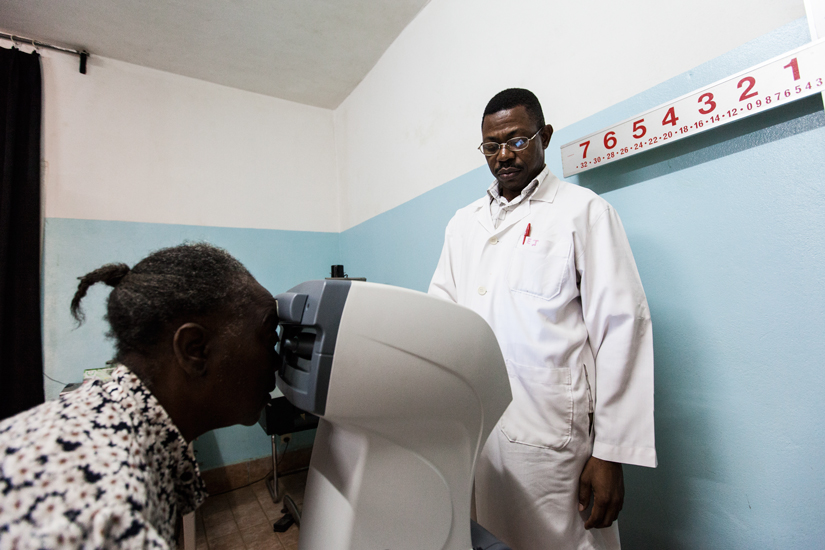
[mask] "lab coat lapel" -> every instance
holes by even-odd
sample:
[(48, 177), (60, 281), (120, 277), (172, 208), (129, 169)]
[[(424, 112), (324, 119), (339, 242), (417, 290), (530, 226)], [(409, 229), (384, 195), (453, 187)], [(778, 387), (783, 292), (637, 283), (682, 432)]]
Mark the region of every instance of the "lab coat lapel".
[(496, 231), (493, 225), (490, 211), (489, 196), (486, 195), (477, 202), (477, 209), (475, 215), (476, 219), (486, 231), (489, 235)]
[(548, 169), (546, 176), (542, 181), (530, 200), (533, 201), (537, 201), (553, 203), (559, 188), (561, 181), (551, 172)]
[(489, 197), (485, 197), (485, 202), (481, 203), (476, 213), (476, 219), (486, 231), (488, 234), (493, 235), (501, 233), (526, 217), (530, 211), (530, 201), (528, 200), (522, 202), (512, 211), (508, 213), (505, 219), (498, 228), (494, 228), (490, 210)]
[(505, 231), (522, 220), (527, 217), (530, 211), (530, 200), (524, 200), (516, 206), (514, 210), (510, 211), (495, 231), (495, 233), (500, 233)]

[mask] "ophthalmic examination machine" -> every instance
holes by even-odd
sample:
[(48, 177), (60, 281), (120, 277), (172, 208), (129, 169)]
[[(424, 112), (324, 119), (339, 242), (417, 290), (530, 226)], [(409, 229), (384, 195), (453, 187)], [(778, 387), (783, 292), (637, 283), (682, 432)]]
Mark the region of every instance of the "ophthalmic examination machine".
[(301, 516), (300, 550), (459, 550), (508, 548), (469, 520), (475, 463), (486, 439), (511, 400), (509, 381), (497, 340), (485, 321), (468, 308), (419, 292), (386, 285), (346, 280), (329, 279), (305, 282), (277, 296), (281, 338), (277, 387), (294, 406), (320, 417), (310, 463)]

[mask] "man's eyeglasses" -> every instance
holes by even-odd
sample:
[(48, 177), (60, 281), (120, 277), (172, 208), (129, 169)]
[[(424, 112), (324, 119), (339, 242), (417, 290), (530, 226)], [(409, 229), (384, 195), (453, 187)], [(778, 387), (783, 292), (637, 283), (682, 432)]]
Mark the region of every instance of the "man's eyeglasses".
[(501, 148), (506, 146), (511, 151), (521, 151), (527, 148), (530, 142), (540, 134), (541, 130), (540, 128), (531, 138), (521, 137), (515, 137), (508, 140), (504, 143), (490, 142), (483, 142), (478, 148), (482, 154), (488, 157), (497, 154)]

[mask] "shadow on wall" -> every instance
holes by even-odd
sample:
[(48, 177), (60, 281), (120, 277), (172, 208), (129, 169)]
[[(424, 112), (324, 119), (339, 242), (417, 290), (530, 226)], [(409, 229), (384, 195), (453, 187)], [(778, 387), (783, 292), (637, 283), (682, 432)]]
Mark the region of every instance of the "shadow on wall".
[(656, 149), (608, 164), (566, 179), (601, 194), (670, 174), (714, 160), (824, 126), (823, 105), (821, 93), (733, 122), (718, 128), (662, 146)]
[[(659, 466), (654, 469), (625, 465), (625, 505), (619, 520), (623, 547), (635, 549), (693, 549), (689, 531), (701, 523), (699, 506), (685, 505), (693, 500), (690, 495), (697, 479), (719, 484), (718, 473), (723, 470), (713, 449), (715, 434), (722, 433), (723, 427), (713, 425), (714, 403), (705, 390), (716, 382), (709, 376), (708, 365), (713, 363), (712, 348), (701, 345), (713, 337), (702, 332), (708, 329), (695, 322), (695, 315), (679, 303), (692, 298), (684, 293), (689, 284), (674, 258), (675, 251), (656, 247), (654, 241), (646, 240), (637, 244), (657, 258), (657, 289), (649, 297), (653, 320), (656, 361), (655, 388), (655, 419), (656, 443)], [(683, 546), (674, 546), (674, 541), (682, 541)]]

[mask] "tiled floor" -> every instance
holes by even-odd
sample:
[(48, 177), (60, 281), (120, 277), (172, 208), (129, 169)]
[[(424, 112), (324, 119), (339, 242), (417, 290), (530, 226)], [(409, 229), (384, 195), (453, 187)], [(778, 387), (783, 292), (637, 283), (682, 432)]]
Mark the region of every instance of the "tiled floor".
[[(272, 524), (282, 517), (282, 503), (273, 503), (264, 480), (250, 486), (208, 498), (196, 512), (196, 532), (197, 550), (297, 550), (299, 530), (294, 524), (285, 533), (274, 533)], [(282, 486), (300, 507), (302, 504), (306, 473), (281, 478)]]

